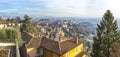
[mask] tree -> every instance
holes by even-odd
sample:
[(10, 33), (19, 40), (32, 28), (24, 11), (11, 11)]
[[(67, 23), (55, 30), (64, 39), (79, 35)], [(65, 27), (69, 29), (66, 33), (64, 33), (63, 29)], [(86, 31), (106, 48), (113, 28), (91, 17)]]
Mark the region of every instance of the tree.
[(14, 25), (14, 27), (18, 29), (20, 28), (19, 23), (21, 22), (21, 18), (18, 16), (14, 18), (15, 27)]
[(24, 33), (31, 33), (32, 29), (32, 21), (30, 17), (26, 15), (24, 17), (23, 23), (20, 29), (21, 32)]
[(20, 23), (21, 22), (21, 18), (18, 16), (17, 16), (14, 18), (15, 22), (16, 23)]
[(6, 21), (11, 22), (11, 19), (9, 18), (8, 17)]
[(4, 28), (6, 29), (1, 29), (0, 32), (0, 39), (6, 40), (8, 42), (11, 40), (15, 41), (15, 39), (17, 39), (19, 43), (20, 46), (22, 43), (22, 41), (21, 36), (19, 31), (13, 28)]
[(115, 41), (119, 40), (119, 34), (118, 30), (117, 21), (114, 21), (114, 17), (110, 10), (107, 10), (107, 11), (104, 15), (101, 22), (99, 22), (101, 23), (97, 25), (97, 34), (95, 38), (92, 40), (94, 41), (93, 46), (92, 55), (91, 53), (92, 57), (110, 57), (111, 51), (112, 50), (115, 48), (115, 43), (119, 43)]

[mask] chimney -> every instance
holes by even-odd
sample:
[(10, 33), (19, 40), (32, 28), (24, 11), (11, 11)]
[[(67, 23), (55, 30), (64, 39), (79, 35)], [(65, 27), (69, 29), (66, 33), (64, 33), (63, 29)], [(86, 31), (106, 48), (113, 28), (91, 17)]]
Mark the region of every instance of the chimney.
[(78, 37), (76, 37), (76, 44), (78, 44)]
[(38, 37), (41, 37), (41, 34), (39, 34)]
[(59, 37), (59, 41), (62, 41), (62, 37)]

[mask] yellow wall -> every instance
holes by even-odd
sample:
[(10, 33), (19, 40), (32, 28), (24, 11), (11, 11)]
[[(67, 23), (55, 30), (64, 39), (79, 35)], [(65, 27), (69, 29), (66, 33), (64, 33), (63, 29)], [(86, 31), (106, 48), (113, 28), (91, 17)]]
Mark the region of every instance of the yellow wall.
[(85, 53), (82, 57), (86, 57)]
[[(80, 44), (80, 45), (66, 53), (60, 56), (61, 57), (68, 57), (66, 56), (70, 57), (74, 57), (80, 53), (81, 53), (83, 48), (83, 44)], [(54, 53), (50, 51), (46, 50), (45, 51), (45, 57), (54, 57)], [(85, 57), (84, 55), (83, 57)]]
[(75, 48), (76, 50), (76, 55), (82, 52), (83, 48), (83, 44), (80, 45)]
[(64, 54), (59, 57), (66, 57), (66, 54)]
[(68, 57), (66, 56), (70, 57), (74, 57), (78, 54), (82, 52), (83, 46), (83, 44), (80, 44), (80, 45), (66, 53), (59, 57)]
[(69, 51), (68, 54), (69, 57), (74, 57), (76, 52), (75, 53), (75, 49), (73, 49)]

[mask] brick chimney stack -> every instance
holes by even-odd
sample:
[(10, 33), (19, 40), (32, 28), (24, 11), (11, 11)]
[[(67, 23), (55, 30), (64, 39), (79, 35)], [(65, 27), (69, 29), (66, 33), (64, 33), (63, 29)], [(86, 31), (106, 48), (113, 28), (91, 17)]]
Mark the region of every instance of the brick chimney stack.
[(78, 37), (76, 37), (76, 44), (78, 44)]
[(59, 41), (62, 41), (62, 37), (59, 37)]

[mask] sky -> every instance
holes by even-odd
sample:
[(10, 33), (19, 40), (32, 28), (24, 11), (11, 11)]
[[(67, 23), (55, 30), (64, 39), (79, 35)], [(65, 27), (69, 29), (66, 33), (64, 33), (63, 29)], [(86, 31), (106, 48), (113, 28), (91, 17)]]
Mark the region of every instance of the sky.
[(115, 17), (120, 17), (120, 0), (0, 0), (0, 16), (6, 17), (15, 16), (22, 16), (26, 14), (30, 16), (36, 17), (43, 16), (48, 16), (63, 17), (102, 17), (103, 15), (108, 9), (111, 10), (111, 11)]

